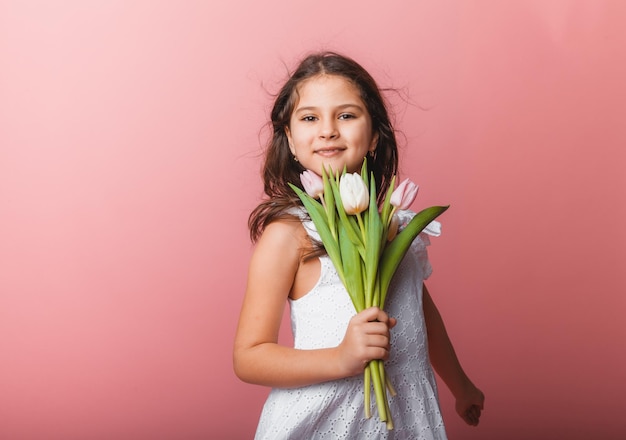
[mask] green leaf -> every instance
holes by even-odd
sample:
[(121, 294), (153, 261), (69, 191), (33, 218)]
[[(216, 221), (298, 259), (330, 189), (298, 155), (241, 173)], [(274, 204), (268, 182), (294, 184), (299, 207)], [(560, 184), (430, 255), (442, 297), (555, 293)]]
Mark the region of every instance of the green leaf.
[(382, 246), (383, 225), (380, 216), (378, 212), (376, 188), (374, 182), (374, 177), (372, 173), (371, 179), (370, 192), (370, 200), (367, 215), (367, 226), (366, 230), (367, 238), (367, 244), (365, 250), (366, 293), (366, 307), (375, 306), (381, 306), (374, 303), (374, 294)]
[(343, 265), (343, 269), (345, 276), (345, 286), (357, 312), (363, 311), (365, 306), (363, 272), (362, 261), (359, 253), (357, 249), (347, 236), (343, 224), (339, 225), (339, 246), (340, 246)]
[(379, 275), (381, 284), (381, 305), (384, 306), (387, 291), (392, 278), (397, 268), (413, 241), (422, 230), (431, 222), (448, 209), (449, 206), (434, 206), (425, 209), (416, 214), (409, 223), (385, 248), (382, 255), (379, 271)]
[(368, 172), (367, 165), (367, 159), (364, 159), (361, 170), (361, 174), (360, 174), (369, 192)]
[(325, 207), (326, 215), (331, 232), (336, 242), (337, 238), (336, 216), (335, 203), (333, 193), (328, 175), (324, 169), (322, 169), (322, 175), (324, 187), (324, 193), (322, 197), (324, 198)]
[(330, 229), (328, 224), (324, 207), (299, 188), (290, 183), (291, 188), (294, 190), (302, 202), (316, 228), (328, 255), (335, 266), (341, 280), (345, 282), (345, 276), (341, 265), (342, 258), (338, 241), (334, 237)]
[(394, 175), (391, 182), (388, 190), (385, 197), (381, 211), (381, 218), (386, 228), (389, 226), (393, 208), (390, 202), (392, 194), (395, 188), (396, 176)]

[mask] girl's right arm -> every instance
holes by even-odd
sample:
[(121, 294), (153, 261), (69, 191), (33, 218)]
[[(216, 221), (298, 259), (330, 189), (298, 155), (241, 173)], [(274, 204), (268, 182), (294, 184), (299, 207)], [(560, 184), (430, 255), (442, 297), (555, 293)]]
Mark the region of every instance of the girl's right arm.
[(240, 379), (246, 382), (275, 387), (298, 387), (360, 374), (370, 359), (387, 359), (389, 346), (389, 329), (393, 324), (385, 313), (376, 308), (368, 309), (354, 316), (350, 322), (343, 341), (338, 347), (314, 350), (301, 350), (279, 345), (277, 341), (284, 308), (302, 260), (301, 250), (308, 245), (306, 232), (300, 222), (288, 221), (276, 221), (267, 226), (257, 244), (250, 263), (247, 286), (234, 345), (233, 359), (235, 372)]

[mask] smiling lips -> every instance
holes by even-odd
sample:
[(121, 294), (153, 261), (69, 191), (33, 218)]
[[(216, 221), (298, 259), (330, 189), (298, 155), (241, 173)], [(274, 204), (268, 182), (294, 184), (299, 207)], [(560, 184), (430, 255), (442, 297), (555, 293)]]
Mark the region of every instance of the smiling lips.
[(345, 148), (339, 147), (326, 147), (315, 150), (315, 153), (319, 155), (329, 157), (327, 156), (332, 156), (345, 150)]

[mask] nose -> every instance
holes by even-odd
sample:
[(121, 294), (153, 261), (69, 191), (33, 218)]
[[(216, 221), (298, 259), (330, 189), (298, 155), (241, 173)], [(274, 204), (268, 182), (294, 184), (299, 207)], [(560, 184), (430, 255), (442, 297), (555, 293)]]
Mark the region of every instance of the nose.
[(326, 119), (320, 124), (320, 128), (319, 135), (321, 139), (333, 139), (338, 136), (338, 132), (335, 121), (334, 119)]

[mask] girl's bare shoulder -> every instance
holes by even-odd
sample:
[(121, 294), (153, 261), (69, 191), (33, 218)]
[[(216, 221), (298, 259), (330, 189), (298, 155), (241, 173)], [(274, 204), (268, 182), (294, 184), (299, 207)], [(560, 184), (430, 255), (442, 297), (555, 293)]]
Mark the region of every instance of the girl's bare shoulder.
[(273, 253), (277, 253), (276, 256), (284, 258), (294, 257), (300, 259), (302, 250), (308, 246), (308, 236), (300, 219), (294, 217), (292, 218), (281, 218), (270, 223), (265, 229), (258, 240), (256, 248), (256, 252), (265, 251)]

